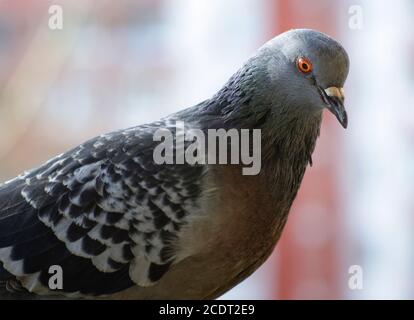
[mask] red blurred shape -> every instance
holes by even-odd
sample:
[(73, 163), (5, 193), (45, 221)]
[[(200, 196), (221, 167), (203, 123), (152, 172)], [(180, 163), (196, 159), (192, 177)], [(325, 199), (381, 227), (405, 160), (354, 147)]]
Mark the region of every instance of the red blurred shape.
[[(316, 150), (313, 156), (314, 164), (313, 168), (308, 168), (297, 198), (294, 203), (284, 232), (276, 250), (277, 260), (275, 299), (340, 299), (341, 279), (339, 265), (340, 220), (339, 215), (341, 210), (338, 191), (338, 180), (341, 146), (339, 132), (339, 126), (331, 116), (326, 114), (323, 122), (321, 136), (318, 141)], [(280, 0), (272, 2), (272, 9), (275, 14), (275, 22), (272, 32), (278, 34), (284, 31), (295, 28), (312, 28), (326, 33), (332, 36), (336, 35), (336, 8), (339, 3), (325, 0), (318, 0), (310, 1), (296, 0), (290, 1)]]

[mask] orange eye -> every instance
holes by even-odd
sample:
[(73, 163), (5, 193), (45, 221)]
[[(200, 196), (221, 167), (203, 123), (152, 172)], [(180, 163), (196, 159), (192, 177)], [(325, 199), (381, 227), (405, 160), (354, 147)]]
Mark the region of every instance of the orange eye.
[(311, 72), (313, 68), (312, 64), (308, 59), (301, 57), (302, 58), (298, 58), (297, 62), (297, 66), (299, 70), (303, 73), (307, 73)]

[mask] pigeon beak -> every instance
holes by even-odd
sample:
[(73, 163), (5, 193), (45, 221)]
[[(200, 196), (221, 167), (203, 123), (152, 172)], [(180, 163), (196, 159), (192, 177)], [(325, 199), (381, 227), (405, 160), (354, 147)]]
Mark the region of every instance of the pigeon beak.
[(344, 128), (347, 128), (348, 120), (347, 113), (344, 106), (344, 92), (343, 88), (333, 87), (329, 87), (329, 88), (322, 90), (324, 101), (326, 103), (327, 107), (336, 117), (340, 123)]

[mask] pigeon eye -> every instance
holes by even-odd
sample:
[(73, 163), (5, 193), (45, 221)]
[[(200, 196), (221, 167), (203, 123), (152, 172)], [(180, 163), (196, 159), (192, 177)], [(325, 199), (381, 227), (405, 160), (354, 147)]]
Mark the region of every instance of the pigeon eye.
[(308, 59), (301, 57), (302, 58), (298, 58), (297, 62), (297, 66), (300, 71), (305, 74), (311, 72), (313, 68), (312, 64)]

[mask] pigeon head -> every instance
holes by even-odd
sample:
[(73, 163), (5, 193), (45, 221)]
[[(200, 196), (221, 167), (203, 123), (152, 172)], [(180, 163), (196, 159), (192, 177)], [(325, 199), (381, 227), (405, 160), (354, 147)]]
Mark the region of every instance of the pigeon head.
[(255, 87), (261, 90), (260, 94), (268, 98), (273, 105), (283, 109), (290, 108), (289, 112), (320, 112), (325, 108), (329, 109), (336, 117), (343, 127), (347, 128), (347, 115), (344, 105), (344, 93), (343, 88), (349, 69), (349, 59), (345, 50), (337, 41), (322, 33), (308, 29), (296, 29), (284, 33), (267, 42), (247, 64), (251, 66), (254, 65), (258, 76), (254, 77), (256, 82)]

